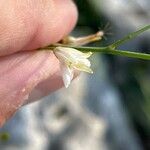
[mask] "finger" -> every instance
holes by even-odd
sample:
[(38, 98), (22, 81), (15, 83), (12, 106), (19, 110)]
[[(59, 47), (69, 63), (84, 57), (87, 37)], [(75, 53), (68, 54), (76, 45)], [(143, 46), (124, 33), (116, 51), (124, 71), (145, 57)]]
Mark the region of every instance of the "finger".
[[(30, 5), (22, 5), (19, 3), (25, 4), (24, 1), (18, 0), (18, 6), (15, 5), (11, 10), (9, 5), (15, 1), (7, 0), (7, 6), (4, 5), (4, 1), (2, 0), (0, 6), (0, 14), (2, 11), (2, 15), (0, 17), (0, 23), (2, 20), (2, 24), (0, 24), (0, 55), (7, 55), (18, 51), (35, 49), (39, 47), (47, 45), (47, 44), (59, 41), (61, 38), (69, 33), (75, 24), (77, 16), (76, 9), (71, 1), (67, 0), (57, 0), (53, 1), (47, 0), (43, 1), (37, 0), (35, 5), (32, 1), (25, 1), (30, 3)], [(50, 52), (39, 51), (37, 52), (23, 52), (7, 56), (0, 57), (0, 120), (0, 124), (2, 124), (20, 107), (25, 103), (33, 88), (46, 79), (49, 81), (47, 84), (52, 86), (47, 87), (49, 91), (54, 91), (62, 86), (62, 81), (60, 76), (59, 63), (55, 56)], [(44, 8), (46, 9), (47, 3), (50, 6), (42, 14), (38, 15), (39, 11), (41, 13), (40, 9)], [(31, 10), (27, 9), (29, 6), (35, 9)], [(41, 8), (41, 2), (45, 2)], [(19, 8), (24, 11), (19, 12)], [(22, 7), (26, 8), (26, 12)], [(50, 12), (49, 8), (53, 9)], [(54, 10), (57, 10), (55, 15)], [(43, 87), (42, 91), (46, 90)], [(5, 6), (4, 8), (1, 6)], [(5, 11), (3, 10), (5, 7)], [(6, 8), (10, 8), (8, 10)]]
[(16, 54), (3, 57), (0, 60), (0, 113), (0, 123), (1, 125), (20, 107), (28, 100), (29, 95), (35, 86), (36, 86), (42, 81), (43, 81), (48, 78), (49, 82), (49, 85), (51, 85), (51, 89), (48, 89), (52, 91), (57, 88), (62, 86), (62, 82), (60, 77), (59, 74), (60, 71), (59, 66), (59, 62), (58, 60), (52, 52), (46, 51), (34, 51), (32, 52), (26, 52), (16, 53)]
[(71, 31), (75, 24), (77, 19), (77, 13), (76, 8), (72, 1), (70, 0), (29, 0), (31, 1), (25, 0), (1, 0), (0, 7), (0, 55), (5, 55), (13, 53), (18, 51), (25, 50), (31, 50), (48, 45), (48, 44), (53, 43), (58, 41), (68, 34)]

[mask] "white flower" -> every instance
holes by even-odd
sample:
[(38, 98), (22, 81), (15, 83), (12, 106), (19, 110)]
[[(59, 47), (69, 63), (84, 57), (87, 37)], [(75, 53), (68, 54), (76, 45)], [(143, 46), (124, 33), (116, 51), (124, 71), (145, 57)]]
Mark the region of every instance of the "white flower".
[(74, 74), (74, 70), (82, 71), (90, 73), (94, 73), (93, 72), (90, 67), (91, 65), (90, 61), (86, 58), (89, 58), (92, 54), (91, 52), (85, 53), (79, 51), (73, 48), (60, 47), (56, 47), (53, 51), (54, 51), (55, 56), (58, 58), (61, 63), (62, 67), (62, 75), (64, 84), (66, 88), (69, 86), (73, 78)]

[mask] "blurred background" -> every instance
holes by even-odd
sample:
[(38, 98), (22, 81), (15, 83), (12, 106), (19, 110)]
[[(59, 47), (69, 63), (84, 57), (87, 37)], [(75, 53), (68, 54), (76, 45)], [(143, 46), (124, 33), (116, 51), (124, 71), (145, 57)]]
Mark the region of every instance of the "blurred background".
[[(94, 54), (91, 59), (94, 74), (92, 75), (83, 74), (75, 80), (71, 86), (67, 89), (62, 89), (44, 98), (45, 100), (28, 105), (22, 108), (0, 131), (0, 150), (73, 150), (150, 150), (150, 62), (141, 60), (115, 56), (98, 54)], [(150, 23), (150, 0), (76, 0), (75, 3), (77, 4), (79, 12), (79, 20), (77, 26), (71, 35), (77, 36), (81, 36), (94, 33), (99, 30), (104, 30), (106, 34), (103, 40), (90, 45), (91, 46), (103, 46), (113, 42), (130, 32), (132, 32)], [(121, 46), (120, 49), (129, 50), (138, 50), (146, 53), (150, 53), (150, 31), (130, 42)]]

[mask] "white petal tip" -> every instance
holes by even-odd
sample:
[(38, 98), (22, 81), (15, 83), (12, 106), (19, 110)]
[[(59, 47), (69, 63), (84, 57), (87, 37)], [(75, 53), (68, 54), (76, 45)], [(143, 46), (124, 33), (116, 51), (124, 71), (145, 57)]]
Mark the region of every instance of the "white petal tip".
[(93, 73), (92, 69), (90, 73), (93, 74), (94, 72)]
[(73, 72), (74, 71), (70, 68), (66, 66), (64, 66), (63, 69), (63, 79), (64, 85), (67, 89), (71, 83), (71, 82), (73, 78), (73, 74), (74, 76)]
[(67, 75), (64, 79), (63, 77), (63, 81), (65, 88), (68, 88), (71, 83), (71, 79), (68, 75), (68, 78)]
[(87, 72), (91, 74), (95, 73), (92, 71), (94, 70), (89, 69)]
[(69, 86), (70, 85), (65, 85), (65, 88), (68, 88)]
[(66, 88), (68, 88), (70, 84), (70, 82), (64, 82), (65, 89)]

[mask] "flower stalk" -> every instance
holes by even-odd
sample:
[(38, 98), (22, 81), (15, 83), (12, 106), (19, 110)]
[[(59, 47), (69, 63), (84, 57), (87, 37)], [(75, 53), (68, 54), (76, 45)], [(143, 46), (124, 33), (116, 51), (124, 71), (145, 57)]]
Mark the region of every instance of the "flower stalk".
[(111, 47), (99, 47), (101, 48), (95, 47), (90, 48), (92, 47), (77, 47), (75, 48), (81, 51), (88, 51), (90, 50), (92, 52), (99, 52), (105, 54), (109, 54), (114, 55), (127, 57), (132, 58), (134, 58), (146, 60), (150, 60), (150, 54), (143, 53), (130, 51), (124, 50), (114, 49), (116, 50), (109, 48)]
[(93, 54), (91, 53), (97, 52), (107, 54), (122, 56), (133, 58), (136, 58), (146, 60), (150, 60), (150, 54), (143, 53), (130, 51), (120, 50), (117, 49), (119, 46), (133, 39), (139, 35), (140, 34), (150, 29), (150, 25), (147, 26), (135, 32), (129, 34), (120, 40), (117, 41), (105, 47), (86, 47), (81, 45), (83, 45), (100, 40), (101, 40), (104, 35), (104, 32), (100, 31), (95, 34), (83, 37), (76, 38), (71, 36), (68, 36), (58, 43), (39, 49), (42, 50), (52, 50), (57, 58), (59, 60), (62, 72), (62, 77), (64, 84), (67, 89), (70, 84), (74, 76), (74, 73), (77, 69), (77, 71), (81, 71), (89, 73), (93, 73), (92, 69), (91, 68), (91, 64), (89, 60), (87, 59)]
[(70, 41), (62, 43), (57, 43), (53, 45), (48, 46), (44, 48), (41, 48), (41, 50), (52, 50), (57, 47), (59, 46), (64, 47), (68, 47), (76, 49), (83, 52), (89, 52), (89, 51), (94, 53), (95, 52), (103, 53), (104, 54), (108, 54), (133, 58), (145, 60), (150, 60), (150, 54), (138, 52), (136, 52), (129, 50), (123, 50), (117, 49), (119, 46), (135, 38), (141, 34), (142, 33), (149, 30), (150, 29), (150, 25), (148, 25), (143, 28), (135, 32), (129, 34), (123, 38), (105, 47), (91, 47), (79, 46), (84, 44), (85, 43), (88, 44), (88, 43), (96, 41), (102, 39), (102, 36), (105, 34), (101, 31), (97, 32), (96, 34), (85, 37), (79, 38), (74, 38), (74, 43), (70, 43)]
[(121, 39), (115, 42), (109, 46), (110, 48), (115, 49), (121, 45), (135, 38), (141, 34), (142, 33), (149, 30), (150, 29), (150, 25), (149, 25), (145, 26), (145, 27), (140, 29), (140, 30), (130, 33), (128, 35)]

